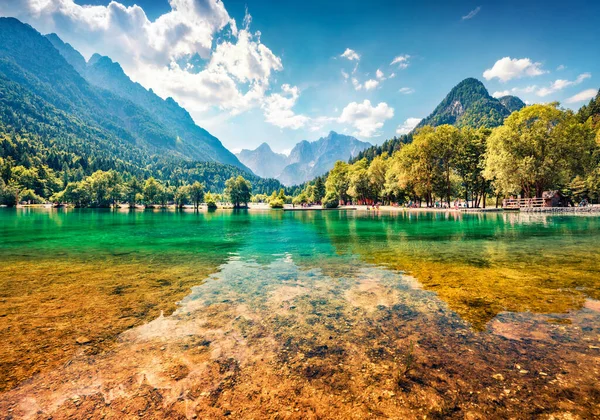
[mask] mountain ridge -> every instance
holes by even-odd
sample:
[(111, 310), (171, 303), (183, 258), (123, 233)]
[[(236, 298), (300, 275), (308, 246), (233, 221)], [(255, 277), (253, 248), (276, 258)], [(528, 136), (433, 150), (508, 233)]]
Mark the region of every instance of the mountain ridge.
[(311, 142), (307, 140), (303, 140), (297, 143), (288, 156), (273, 152), (268, 143), (263, 143), (253, 151), (245, 149), (237, 154), (240, 161), (249, 167), (256, 173), (277, 179), (285, 185), (298, 185), (322, 175), (331, 169), (336, 160), (347, 160), (355, 156), (361, 151), (372, 146), (370, 143), (361, 141), (351, 136), (339, 134), (331, 130), (328, 135)]
[(220, 141), (206, 130), (198, 126), (186, 110), (178, 105), (172, 98), (162, 99), (151, 90), (147, 90), (141, 84), (132, 81), (119, 64), (108, 57), (96, 53), (86, 62), (83, 56), (69, 44), (64, 42), (55, 34), (49, 34), (45, 37), (78, 74), (91, 85), (100, 88), (120, 97), (143, 109), (147, 113), (159, 124), (166, 135), (172, 139), (169, 145), (181, 158), (230, 164), (248, 170), (231, 152), (222, 145)]

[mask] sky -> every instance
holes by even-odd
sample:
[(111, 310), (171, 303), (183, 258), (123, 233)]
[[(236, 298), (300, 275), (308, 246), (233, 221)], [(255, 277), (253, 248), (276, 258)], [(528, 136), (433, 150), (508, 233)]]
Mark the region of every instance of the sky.
[(313, 141), (333, 130), (376, 144), (409, 131), (439, 103), (452, 87), (468, 76), (480, 79), (494, 97), (512, 93), (530, 104), (559, 101), (564, 108), (577, 109), (594, 97), (600, 84), (600, 1), (533, 1), (354, 1), (301, 0), (297, 1), (241, 0), (0, 0), (0, 15), (17, 17), (43, 33), (54, 32), (88, 58), (96, 52), (118, 61), (131, 78), (165, 98), (170, 96), (189, 111), (196, 123), (218, 137), (229, 150), (252, 149), (266, 141), (276, 152), (288, 152), (299, 140)]

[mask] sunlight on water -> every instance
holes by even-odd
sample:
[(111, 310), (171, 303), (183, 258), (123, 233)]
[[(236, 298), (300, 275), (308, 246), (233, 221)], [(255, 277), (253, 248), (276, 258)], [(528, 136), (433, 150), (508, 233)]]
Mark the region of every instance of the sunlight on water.
[[(597, 386), (600, 364), (600, 252), (595, 241), (600, 230), (600, 220), (592, 217), (532, 217), (520, 215), (486, 215), (319, 213), (202, 213), (20, 212), (0, 212), (3, 335), (10, 337), (2, 346), (3, 392), (0, 396), (0, 411), (33, 418), (39, 411), (63, 419), (76, 412), (117, 417), (123, 414), (211, 418), (230, 415), (236, 418), (394, 418), (433, 417), (548, 416), (570, 413), (584, 417), (599, 416), (600, 391)], [(29, 364), (24, 361), (23, 349), (33, 356)]]

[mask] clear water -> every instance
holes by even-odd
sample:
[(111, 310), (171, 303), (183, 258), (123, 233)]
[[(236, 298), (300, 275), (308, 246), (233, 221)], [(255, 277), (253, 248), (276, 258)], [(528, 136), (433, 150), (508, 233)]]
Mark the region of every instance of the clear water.
[(560, 416), (599, 416), (600, 389), (597, 383), (600, 365), (600, 217), (491, 214), (325, 212), (227, 212), (203, 213), (164, 211), (20, 210), (0, 209), (0, 332), (5, 339), (0, 352), (0, 409), (25, 417), (53, 414), (56, 418), (147, 414), (159, 417), (316, 418), (362, 418)]

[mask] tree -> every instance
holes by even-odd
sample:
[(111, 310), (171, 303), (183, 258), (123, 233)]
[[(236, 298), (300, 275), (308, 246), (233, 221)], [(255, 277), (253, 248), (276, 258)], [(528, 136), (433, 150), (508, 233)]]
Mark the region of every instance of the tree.
[(164, 188), (162, 184), (153, 177), (151, 177), (146, 180), (143, 191), (144, 199), (146, 206), (150, 207), (155, 204), (158, 200), (161, 193)]
[(460, 129), (450, 125), (442, 125), (434, 128), (432, 138), (433, 142), (434, 154), (433, 158), (437, 163), (439, 173), (437, 193), (441, 197), (445, 197), (449, 207), (454, 190), (453, 174), (457, 156), (457, 150), (461, 141)]
[(348, 197), (349, 179), (348, 175), (349, 165), (342, 161), (337, 161), (329, 173), (326, 183), (326, 192), (330, 199), (333, 197), (337, 197), (337, 199), (346, 202)]
[(139, 195), (143, 192), (143, 187), (137, 177), (132, 176), (126, 184), (124, 190), (124, 194), (127, 202), (130, 208), (135, 208), (136, 203)]
[(225, 186), (225, 190), (224, 194), (228, 197), (229, 201), (234, 205), (234, 208), (240, 208), (243, 204), (244, 208), (250, 200), (251, 196), (252, 187), (249, 181), (242, 177), (241, 175), (236, 178), (231, 178), (226, 181)]
[(204, 189), (204, 185), (197, 181), (190, 186), (189, 190), (190, 198), (193, 204), (195, 209), (198, 209), (200, 204), (204, 201), (204, 196), (205, 194)]
[(368, 171), (368, 164), (366, 158), (364, 158), (349, 166), (348, 177), (349, 181), (348, 188), (348, 195), (356, 200), (364, 203), (370, 194), (370, 187)]
[(181, 185), (175, 189), (173, 196), (173, 199), (177, 208), (183, 208), (185, 204), (189, 201), (190, 197), (190, 186), (188, 185)]
[(209, 192), (205, 194), (205, 200), (207, 205), (207, 209), (210, 211), (218, 209), (217, 208), (216, 199), (215, 195)]
[(469, 127), (461, 128), (460, 141), (457, 147), (454, 167), (461, 181), (462, 192), (468, 207), (469, 198), (473, 198), (475, 207), (479, 206), (482, 201), (485, 208), (485, 199), (491, 183), (483, 177), (484, 159), (487, 139), (491, 131), (488, 129), (483, 128), (476, 130)]
[(323, 177), (318, 177), (315, 181), (315, 186), (313, 194), (313, 199), (315, 203), (321, 204), (322, 201), (325, 196), (326, 190), (325, 184), (323, 180)]
[(535, 104), (510, 115), (503, 126), (494, 129), (487, 143), (486, 159), (484, 176), (493, 182), (496, 190), (506, 195), (522, 193), (526, 197), (541, 197), (543, 191), (565, 185), (575, 176), (584, 172), (590, 166), (594, 147), (594, 134), (591, 125), (579, 122), (572, 112), (560, 110), (556, 104), (545, 105)]
[(383, 152), (382, 154), (375, 157), (371, 162), (368, 168), (368, 177), (371, 191), (372, 191), (374, 200), (377, 201), (381, 198), (383, 200), (385, 193), (386, 174), (388, 167), (388, 152)]

